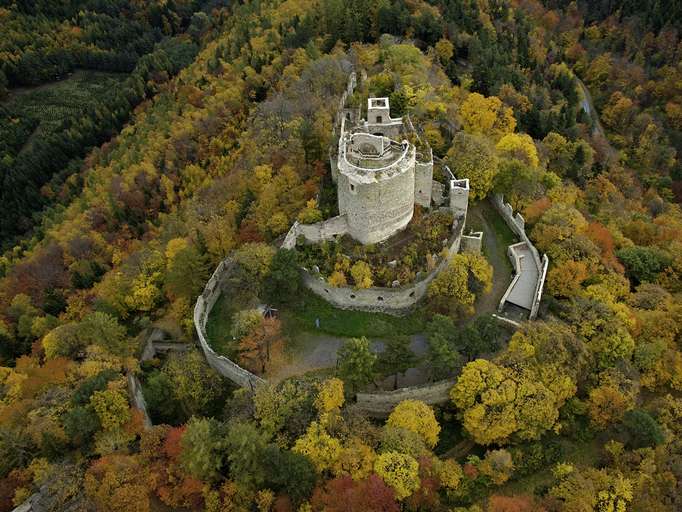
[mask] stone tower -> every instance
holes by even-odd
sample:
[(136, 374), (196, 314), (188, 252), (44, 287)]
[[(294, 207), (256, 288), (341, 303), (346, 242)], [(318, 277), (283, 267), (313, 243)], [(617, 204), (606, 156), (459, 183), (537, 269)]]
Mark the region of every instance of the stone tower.
[(344, 119), (341, 124), (341, 133), (339, 141), (337, 168), (337, 191), (340, 214), (346, 216), (349, 234), (358, 241), (364, 244), (376, 243), (385, 240), (406, 226), (412, 218), (415, 202), (429, 208), (431, 200), (431, 180), (433, 165), (432, 156), (429, 149), (428, 161), (419, 162), (416, 147), (405, 139), (398, 143), (394, 138), (400, 136), (403, 129), (403, 118), (390, 118), (389, 98), (368, 98), (367, 120), (359, 123), (354, 128), (348, 128)]

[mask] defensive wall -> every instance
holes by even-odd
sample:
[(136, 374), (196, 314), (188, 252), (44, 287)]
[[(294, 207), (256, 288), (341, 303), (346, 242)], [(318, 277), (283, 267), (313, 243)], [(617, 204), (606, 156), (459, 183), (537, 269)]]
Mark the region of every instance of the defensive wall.
[(222, 292), (223, 285), (234, 265), (232, 261), (228, 259), (219, 264), (206, 284), (202, 293), (197, 299), (193, 316), (195, 327), (201, 348), (209, 365), (226, 378), (242, 387), (254, 390), (256, 386), (265, 382), (262, 378), (241, 367), (226, 357), (218, 354), (213, 350), (207, 340), (206, 329), (206, 324), (211, 310)]
[(339, 287), (332, 287), (320, 274), (308, 269), (302, 269), (304, 284), (317, 295), (339, 308), (398, 314), (405, 312), (415, 305), (426, 293), (431, 282), (448, 264), (452, 256), (459, 253), (465, 221), (464, 217), (457, 217), (453, 223), (453, 233), (447, 245), (448, 257), (442, 259), (436, 268), (410, 285), (402, 286), (397, 282), (395, 287), (387, 288), (374, 287), (365, 289), (358, 289), (349, 286)]
[(371, 393), (356, 393), (356, 407), (368, 415), (379, 418), (387, 417), (396, 405), (405, 400), (419, 400), (431, 405), (437, 405), (449, 402), (449, 393), (457, 379), (449, 379), (420, 386), (402, 388), (394, 391)]
[[(519, 238), (529, 252), (533, 264), (537, 273), (537, 281), (534, 286), (532, 294), (532, 301), (530, 309), (529, 319), (534, 320), (537, 315), (541, 299), (549, 261), (546, 254), (541, 257), (539, 253), (525, 232), (525, 218), (519, 213), (514, 214), (512, 206), (504, 201), (502, 194), (495, 194), (491, 199), (492, 203), (509, 227)], [(501, 309), (506, 299), (520, 280), (521, 276), (522, 263), (519, 257), (519, 251), (515, 250), (515, 247), (521, 244), (514, 244), (509, 247), (509, 255), (515, 270), (515, 275), (511, 283), (501, 301), (500, 308)]]
[[(325, 279), (312, 269), (302, 269), (304, 284), (317, 295), (339, 308), (396, 314), (402, 314), (411, 308), (426, 294), (429, 284), (449, 263), (450, 258), (462, 250), (466, 252), (480, 253), (482, 242), (482, 232), (463, 235), (468, 204), (469, 179), (451, 180), (449, 189), (450, 195), (449, 210), (455, 214), (450, 237), (446, 245), (448, 257), (441, 260), (434, 270), (422, 276), (418, 275), (416, 282), (403, 286), (397, 280), (391, 288), (372, 287), (367, 289), (357, 289), (349, 286), (339, 287), (331, 287)], [(295, 222), (287, 234), (281, 247), (285, 249), (294, 249), (298, 239), (301, 235), (307, 243), (314, 244), (348, 233), (347, 216), (341, 215), (318, 223), (306, 225)]]

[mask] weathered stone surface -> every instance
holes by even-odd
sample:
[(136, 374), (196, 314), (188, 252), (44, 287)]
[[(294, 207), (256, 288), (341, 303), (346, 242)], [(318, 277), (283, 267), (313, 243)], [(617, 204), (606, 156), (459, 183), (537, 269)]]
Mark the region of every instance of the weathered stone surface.
[(356, 396), (357, 403), (356, 407), (369, 415), (382, 418), (387, 417), (397, 404), (407, 399), (419, 400), (431, 405), (446, 403), (449, 399), (449, 392), (455, 383), (455, 379), (436, 382), (428, 385), (399, 389), (395, 391), (372, 393), (358, 393)]

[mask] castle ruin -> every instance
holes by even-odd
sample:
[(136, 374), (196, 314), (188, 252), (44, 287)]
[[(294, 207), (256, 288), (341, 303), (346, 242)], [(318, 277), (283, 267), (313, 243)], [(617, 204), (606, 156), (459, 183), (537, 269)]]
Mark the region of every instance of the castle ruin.
[(415, 203), (427, 208), (431, 206), (433, 167), (433, 156), (429, 147), (426, 155), (418, 152), (414, 144), (404, 138), (399, 142), (390, 137), (402, 136), (404, 126), (402, 118), (390, 118), (389, 98), (368, 98), (367, 119), (350, 128), (346, 126), (349, 116), (341, 119), (336, 170), (337, 195), (340, 215), (345, 215), (350, 236), (361, 243), (370, 244), (385, 240), (406, 226), (412, 218)]
[(407, 284), (395, 282), (391, 288), (374, 287), (360, 290), (349, 286), (333, 287), (329, 285), (316, 268), (303, 270), (305, 285), (316, 294), (338, 307), (342, 308), (399, 313), (411, 307), (424, 296), (432, 279), (447, 266), (450, 257), (462, 250), (480, 253), (482, 232), (464, 236), (469, 194), (469, 180), (452, 177), (444, 184), (434, 179), (434, 158), (430, 146), (420, 138), (409, 118), (391, 118), (389, 97), (367, 98), (366, 117), (362, 113), (362, 109), (347, 104), (347, 100), (354, 92), (357, 82), (356, 73), (351, 73), (346, 90), (340, 100), (336, 118), (336, 133), (339, 141), (330, 149), (331, 178), (336, 185), (339, 215), (315, 224), (302, 224), (296, 221), (285, 238), (282, 248), (295, 249), (297, 242), (315, 244), (346, 235), (365, 245), (381, 243), (407, 227), (412, 219), (416, 204), (426, 209), (446, 209), (453, 213), (454, 220), (449, 238), (442, 241), (449, 257), (441, 258), (436, 268), (427, 273), (419, 272), (415, 282)]

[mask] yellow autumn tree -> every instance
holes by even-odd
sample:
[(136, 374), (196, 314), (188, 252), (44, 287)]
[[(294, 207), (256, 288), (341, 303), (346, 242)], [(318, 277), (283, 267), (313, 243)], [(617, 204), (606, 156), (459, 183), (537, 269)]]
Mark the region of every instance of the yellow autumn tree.
[(491, 143), (482, 136), (460, 132), (454, 137), (453, 142), (446, 155), (446, 162), (456, 177), (469, 179), (470, 189), (470, 198), (475, 199), (484, 199), (492, 189), (495, 177), (498, 171), (498, 159)]
[(502, 137), (496, 145), (496, 149), (501, 156), (517, 159), (534, 168), (539, 167), (539, 159), (536, 147), (531, 137), (527, 134), (509, 133)]
[(352, 437), (343, 447), (340, 454), (333, 467), (332, 471), (335, 476), (341, 476), (348, 475), (355, 480), (362, 480), (372, 473), (375, 461), (377, 456), (374, 450), (357, 437)]
[(575, 389), (571, 380), (557, 373), (556, 378), (563, 384), (546, 384), (541, 377), (543, 370), (552, 371), (551, 367), (543, 367), (536, 369), (527, 369), (518, 364), (513, 368), (508, 368), (486, 360), (478, 359), (465, 366), (449, 395), (459, 410), (463, 425), (476, 442), (483, 445), (507, 443), (512, 435), (519, 439), (539, 439), (544, 432), (555, 427), (559, 417), (559, 409)]
[(445, 460), (434, 458), (434, 467), (437, 475), (442, 487), (443, 487), (448, 491), (455, 491), (459, 486), (464, 476), (462, 468), (454, 459), (445, 459)]
[(330, 286), (335, 287), (343, 287), (348, 285), (346, 276), (343, 271), (336, 270), (332, 272), (332, 273), (327, 280)]
[(372, 270), (368, 263), (364, 261), (358, 261), (351, 267), (350, 272), (352, 277), (356, 288), (360, 289), (364, 289), (369, 288), (373, 285), (373, 275)]
[(297, 219), (300, 223), (305, 224), (313, 224), (319, 222), (323, 220), (322, 212), (318, 209), (317, 201), (314, 199), (310, 199), (306, 204), (305, 208), (299, 212)]
[(492, 267), (483, 256), (465, 253), (454, 255), (451, 259), (449, 265), (433, 279), (428, 289), (428, 296), (438, 309), (445, 310), (462, 309), (466, 312), (471, 312), (478, 294), (489, 292), (492, 286)]
[(547, 285), (548, 289), (554, 296), (570, 298), (575, 296), (580, 292), (582, 282), (588, 278), (589, 274), (586, 263), (582, 261), (567, 260), (552, 267), (547, 276)]
[(393, 488), (397, 500), (402, 500), (413, 494), (420, 486), (420, 481), (418, 473), (419, 469), (419, 465), (417, 461), (409, 455), (390, 451), (381, 454), (377, 458), (374, 465), (374, 469), (377, 475), (383, 479), (386, 484)]
[(127, 398), (123, 391), (119, 389), (112, 388), (100, 391), (95, 391), (90, 400), (90, 404), (96, 412), (102, 426), (103, 430), (114, 430), (120, 427), (130, 419), (130, 410)]
[(344, 392), (344, 385), (343, 381), (337, 378), (330, 378), (321, 383), (319, 389), (315, 404), (320, 414), (330, 413), (332, 412), (339, 411), (345, 401)]
[(329, 435), (320, 423), (314, 421), (309, 426), (305, 434), (296, 441), (292, 451), (306, 456), (310, 459), (317, 471), (321, 473), (332, 469), (341, 454), (341, 443), (336, 439)]
[(438, 441), (438, 436), (441, 429), (435, 417), (433, 409), (422, 401), (416, 400), (406, 400), (399, 403), (391, 413), (387, 421), (387, 426), (394, 427), (404, 428), (421, 436), (429, 447), (433, 448)]
[(487, 98), (478, 93), (471, 93), (464, 101), (461, 106), (459, 112), (463, 128), (468, 133), (487, 136), (498, 139), (505, 134), (513, 132), (516, 126), (516, 121), (511, 108), (505, 106), (498, 97), (492, 96)]

